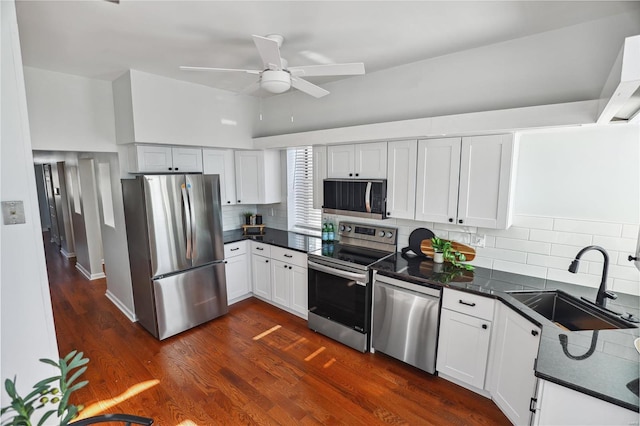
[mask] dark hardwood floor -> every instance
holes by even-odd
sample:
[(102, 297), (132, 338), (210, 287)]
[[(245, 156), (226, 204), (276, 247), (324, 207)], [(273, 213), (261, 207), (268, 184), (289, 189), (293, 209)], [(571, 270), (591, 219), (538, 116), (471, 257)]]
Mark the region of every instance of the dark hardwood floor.
[(91, 359), (84, 377), (90, 384), (73, 395), (72, 402), (86, 405), (83, 417), (100, 413), (130, 413), (154, 418), (157, 425), (306, 424), (338, 424), (353, 425), (392, 424), (433, 425), (490, 425), (509, 424), (508, 420), (491, 401), (440, 378), (428, 374), (381, 354), (362, 354), (308, 329), (305, 321), (253, 298), (231, 306), (229, 314), (160, 343), (138, 325), (129, 321), (105, 296), (106, 280), (87, 281), (75, 268), (74, 261), (64, 258), (45, 237), (45, 247), (57, 337), (61, 355), (78, 348)]

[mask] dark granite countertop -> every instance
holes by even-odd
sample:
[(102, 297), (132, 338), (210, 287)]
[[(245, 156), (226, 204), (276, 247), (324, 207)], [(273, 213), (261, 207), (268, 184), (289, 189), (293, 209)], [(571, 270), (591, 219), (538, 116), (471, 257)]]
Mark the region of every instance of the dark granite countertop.
[(322, 248), (322, 243), (321, 238), (292, 232), (284, 231), (267, 227), (262, 234), (244, 234), (242, 229), (231, 230), (223, 232), (223, 240), (225, 244), (245, 240), (250, 240), (257, 241), (306, 253)]
[[(640, 336), (640, 328), (592, 331), (565, 331), (505, 292), (523, 290), (562, 290), (574, 296), (595, 300), (597, 289), (477, 267), (474, 271), (461, 271), (446, 265), (444, 271), (434, 272), (434, 264), (430, 259), (402, 255), (398, 253), (372, 266), (381, 274), (423, 285), (447, 287), (498, 299), (541, 327), (542, 331), (535, 371), (536, 376), (634, 411), (639, 411), (639, 396), (630, 389), (640, 375), (640, 354), (634, 349), (633, 340)], [(640, 313), (640, 298), (620, 293), (617, 300), (609, 301), (607, 307), (617, 312), (631, 312), (637, 317)], [(560, 335), (567, 336), (566, 352), (560, 342)]]

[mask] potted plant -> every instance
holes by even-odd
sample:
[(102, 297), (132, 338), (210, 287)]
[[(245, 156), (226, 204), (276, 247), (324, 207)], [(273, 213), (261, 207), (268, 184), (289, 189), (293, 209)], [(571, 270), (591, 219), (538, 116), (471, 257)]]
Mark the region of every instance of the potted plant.
[(473, 270), (474, 268), (472, 265), (462, 264), (466, 259), (465, 255), (457, 250), (453, 249), (451, 241), (442, 239), (435, 236), (431, 239), (434, 252), (434, 263), (443, 263), (444, 261), (449, 262), (456, 267), (468, 270)]
[(253, 216), (253, 212), (247, 211), (248, 212), (244, 212), (243, 215), (245, 218), (245, 225), (251, 225), (251, 217)]

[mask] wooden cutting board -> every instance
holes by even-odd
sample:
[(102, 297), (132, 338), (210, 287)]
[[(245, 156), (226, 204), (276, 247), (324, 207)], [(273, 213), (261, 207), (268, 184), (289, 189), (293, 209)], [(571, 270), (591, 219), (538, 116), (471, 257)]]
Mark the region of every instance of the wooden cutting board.
[[(475, 249), (469, 246), (456, 242), (452, 242), (452, 248), (457, 251), (465, 255), (466, 259), (465, 261), (472, 261), (475, 257)], [(432, 241), (430, 239), (426, 239), (421, 242), (421, 252), (425, 255), (433, 258), (434, 252), (432, 245)]]

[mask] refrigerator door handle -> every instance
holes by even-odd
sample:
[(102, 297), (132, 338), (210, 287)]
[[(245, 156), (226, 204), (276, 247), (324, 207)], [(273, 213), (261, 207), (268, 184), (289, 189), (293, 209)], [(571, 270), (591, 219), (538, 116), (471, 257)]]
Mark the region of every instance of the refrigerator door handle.
[(183, 206), (185, 211), (186, 233), (186, 258), (191, 260), (192, 256), (192, 246), (191, 237), (192, 233), (191, 230), (192, 226), (191, 221), (191, 211), (188, 197), (185, 184), (182, 184), (181, 187)]
[(191, 258), (193, 259), (197, 257), (196, 249), (197, 245), (196, 243), (197, 229), (197, 223), (195, 215), (195, 210), (196, 206), (194, 205), (195, 201), (193, 194), (193, 189), (191, 184), (187, 182), (186, 187), (187, 187), (188, 201), (190, 209), (190, 228), (191, 250)]

